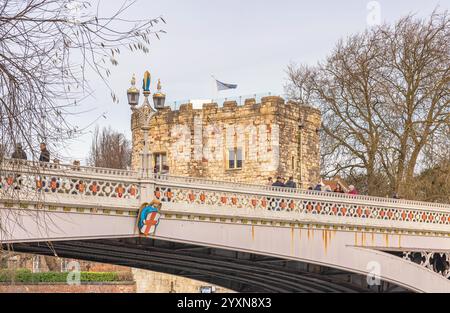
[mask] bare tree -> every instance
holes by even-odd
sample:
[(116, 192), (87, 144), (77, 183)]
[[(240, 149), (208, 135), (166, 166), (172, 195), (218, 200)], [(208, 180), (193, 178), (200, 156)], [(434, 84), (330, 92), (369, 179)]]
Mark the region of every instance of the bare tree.
[(131, 166), (131, 143), (123, 134), (113, 130), (110, 128), (105, 128), (100, 132), (98, 126), (94, 133), (90, 153), (88, 160), (88, 164), (91, 166), (120, 169), (125, 169)]
[[(78, 104), (91, 93), (86, 77), (88, 71), (93, 72), (108, 86), (108, 78), (111, 74), (110, 67), (117, 65), (122, 48), (133, 51), (148, 53), (151, 36), (159, 37), (163, 30), (154, 30), (157, 23), (164, 22), (162, 17), (145, 20), (134, 20), (126, 17), (126, 13), (135, 1), (124, 1), (120, 8), (110, 16), (102, 16), (99, 11), (100, 2), (93, 6), (87, 1), (57, 0), (2, 0), (0, 4), (0, 144), (9, 148), (19, 141), (32, 151), (39, 141), (47, 141), (55, 145), (80, 134), (83, 130), (68, 122), (67, 115), (76, 113)], [(113, 101), (118, 101), (113, 91), (111, 90)]]
[(450, 74), (450, 18), (446, 12), (440, 15), (435, 13), (427, 20), (415, 20), (410, 16), (403, 18), (392, 27), (388, 26), (381, 27), (381, 38), (385, 52), (384, 59), (388, 61), (380, 68), (379, 86), (381, 94), (385, 97), (384, 102), (380, 104), (377, 114), (388, 135), (383, 143), (380, 153), (381, 162), (394, 191), (405, 193), (409, 189), (413, 181), (420, 158), (424, 150), (443, 129), (450, 124), (450, 104), (449, 100)]
[(434, 12), (429, 19), (421, 20), (408, 16), (401, 19), (393, 26), (385, 25), (340, 41), (327, 59), (314, 67), (304, 67), (288, 66), (289, 83), (286, 90), (290, 98), (298, 99), (299, 93), (307, 101), (319, 107), (323, 114), (322, 137), (322, 155), (324, 174), (332, 176), (337, 174), (358, 179), (366, 177), (365, 187), (370, 194), (384, 195), (388, 192), (407, 194), (411, 189), (415, 176), (427, 162), (434, 143), (439, 141), (443, 147), (450, 142), (447, 135), (450, 122), (449, 86), (450, 54), (450, 21), (447, 12), (439, 13)]
[(309, 84), (309, 80), (315, 76), (315, 68), (310, 66), (300, 64), (299, 66), (295, 63), (291, 63), (287, 68), (288, 82), (289, 82), (285, 87), (285, 93), (288, 94), (290, 99), (295, 101), (301, 104), (309, 104), (311, 97), (312, 92), (311, 88), (311, 84)]
[(425, 170), (417, 176), (413, 183), (412, 189), (415, 193), (415, 198), (426, 201), (435, 201), (443, 203), (450, 203), (450, 157), (447, 155), (447, 159), (441, 161), (437, 164), (432, 167)]
[[(294, 91), (301, 86), (303, 90), (302, 94), (307, 96), (306, 100), (310, 101), (321, 108), (323, 116), (323, 121), (321, 137), (322, 145), (322, 164), (325, 164), (324, 171), (325, 175), (350, 174), (359, 176), (361, 172), (367, 173), (369, 190), (373, 191), (375, 182), (376, 163), (377, 151), (380, 139), (380, 124), (375, 115), (375, 107), (379, 101), (376, 81), (373, 78), (379, 66), (377, 60), (380, 53), (375, 33), (368, 33), (352, 36), (346, 42), (340, 41), (330, 57), (324, 62), (319, 64), (314, 68), (304, 68), (296, 69), (289, 66), (288, 71)], [(291, 93), (290, 97), (296, 96)]]
[[(110, 67), (118, 65), (120, 53), (124, 51), (148, 53), (151, 37), (158, 38), (165, 31), (157, 28), (159, 23), (166, 23), (162, 17), (140, 20), (133, 19), (126, 16), (130, 7), (134, 5), (135, 1), (124, 1), (114, 13), (106, 17), (100, 13), (100, 1), (46, 0), (1, 0), (0, 5), (0, 165), (4, 156), (9, 156), (17, 143), (21, 143), (25, 149), (35, 152), (40, 141), (46, 141), (55, 151), (57, 146), (82, 133), (83, 129), (69, 122), (68, 116), (78, 114), (80, 102), (87, 98), (92, 92), (86, 78), (88, 73), (94, 73), (111, 91), (112, 101), (119, 102), (113, 91), (109, 87), (108, 80), (111, 74)], [(20, 215), (8, 214), (8, 220), (0, 220), (0, 234), (10, 234), (9, 224), (20, 228)], [(44, 230), (54, 225), (54, 221), (47, 214), (24, 210), (24, 213), (32, 215)], [(0, 189), (1, 196), (18, 197), (19, 191), (14, 188), (7, 191)], [(38, 200), (45, 202), (42, 195), (38, 193)], [(41, 169), (37, 165), (35, 169), (38, 174)], [(111, 1), (104, 1), (106, 5), (111, 5)]]

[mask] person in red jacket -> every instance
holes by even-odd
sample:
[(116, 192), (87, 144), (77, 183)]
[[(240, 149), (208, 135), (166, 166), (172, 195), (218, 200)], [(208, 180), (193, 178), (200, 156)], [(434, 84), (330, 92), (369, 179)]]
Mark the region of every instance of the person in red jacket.
[(354, 185), (350, 185), (349, 188), (349, 192), (347, 193), (354, 195), (358, 195), (358, 192)]

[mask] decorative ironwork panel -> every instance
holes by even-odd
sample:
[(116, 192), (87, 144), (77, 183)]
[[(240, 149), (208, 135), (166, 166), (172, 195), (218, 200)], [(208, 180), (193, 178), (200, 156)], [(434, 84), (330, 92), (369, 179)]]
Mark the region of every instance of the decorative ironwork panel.
[(38, 192), (88, 196), (99, 197), (117, 198), (122, 199), (139, 199), (140, 195), (139, 185), (136, 183), (102, 179), (90, 178), (81, 178), (62, 175), (30, 174), (18, 174), (11, 172), (2, 172), (0, 175), (0, 192), (6, 193), (10, 191)]
[(403, 252), (400, 256), (405, 260), (413, 262), (429, 269), (449, 279), (450, 279), (450, 252), (427, 252), (423, 251), (419, 252), (415, 251), (409, 251), (407, 252)]
[(430, 211), (413, 209), (384, 207), (382, 202), (379, 206), (345, 203), (331, 200), (313, 200), (293, 198), (288, 195), (284, 196), (276, 196), (270, 195), (264, 196), (250, 193), (222, 191), (218, 190), (215, 191), (208, 189), (173, 187), (158, 183), (155, 188), (155, 197), (164, 202), (180, 203), (204, 205), (224, 206), (236, 208), (244, 208), (258, 210), (265, 210), (291, 212), (363, 219), (369, 219), (391, 221), (416, 222), (434, 224), (450, 225), (450, 213), (438, 211)]

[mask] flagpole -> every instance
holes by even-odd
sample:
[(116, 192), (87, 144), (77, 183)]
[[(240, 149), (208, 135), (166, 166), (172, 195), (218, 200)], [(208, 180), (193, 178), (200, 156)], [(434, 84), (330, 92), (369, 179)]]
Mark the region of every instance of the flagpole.
[(211, 75), (211, 76), (213, 80), (213, 90), (212, 97), (213, 95), (213, 100), (218, 100), (218, 94), (217, 83), (217, 79), (213, 76), (215, 75)]
[(215, 81), (213, 75), (211, 75), (212, 83), (212, 88), (211, 99), (211, 103), (213, 103), (215, 93), (214, 89)]
[(218, 91), (216, 80), (215, 81), (215, 85), (216, 83), (215, 90), (215, 98), (217, 101), (218, 103), (219, 95), (219, 89)]

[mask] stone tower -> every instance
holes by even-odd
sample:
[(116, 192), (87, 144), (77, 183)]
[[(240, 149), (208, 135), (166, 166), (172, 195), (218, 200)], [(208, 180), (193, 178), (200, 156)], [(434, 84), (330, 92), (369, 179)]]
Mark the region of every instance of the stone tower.
[[(320, 165), (319, 142), (319, 132), (321, 121), (320, 110), (293, 102), (286, 102), (280, 97), (263, 97), (260, 103), (256, 103), (255, 99), (247, 99), (244, 105), (238, 106), (236, 102), (227, 102), (221, 107), (214, 103), (203, 105), (202, 109), (193, 109), (192, 104), (185, 104), (175, 111), (168, 107), (160, 108), (150, 120), (149, 138), (152, 167), (154, 171), (172, 175), (211, 178), (219, 180), (235, 181), (259, 184), (265, 184), (268, 177), (292, 177), (304, 188), (318, 180)], [(142, 127), (151, 112), (147, 106), (133, 110), (131, 121), (133, 146), (132, 165), (134, 169), (139, 169), (141, 162), (141, 154), (143, 147), (143, 134)]]

